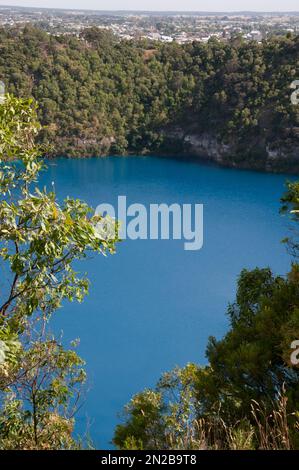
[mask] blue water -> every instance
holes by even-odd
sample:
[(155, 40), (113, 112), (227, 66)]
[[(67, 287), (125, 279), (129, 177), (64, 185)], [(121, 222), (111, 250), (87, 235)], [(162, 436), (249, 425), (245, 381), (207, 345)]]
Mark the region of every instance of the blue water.
[(85, 404), (77, 416), (78, 429), (89, 434), (98, 448), (109, 448), (118, 413), (133, 394), (155, 384), (162, 372), (191, 361), (205, 363), (205, 347), (209, 335), (222, 336), (228, 327), (225, 311), (228, 303), (234, 299), (237, 276), (242, 268), (271, 266), (275, 273), (284, 274), (289, 266), (289, 258), (280, 242), (287, 232), (287, 221), (279, 215), (279, 199), (284, 189), (285, 176), (218, 168), (197, 163), (151, 157), (111, 157), (79, 160), (58, 159), (51, 163), (42, 181), (49, 186), (53, 180), (59, 197), (70, 196), (83, 199), (94, 207), (103, 202), (116, 204), (118, 195), (126, 195), (129, 203), (204, 203), (204, 245), (200, 251), (184, 251), (182, 241), (125, 241), (119, 244), (116, 255), (107, 257), (96, 256), (81, 263), (76, 267), (87, 273), (92, 282), (90, 292), (83, 304), (68, 303), (54, 316), (55, 329), (63, 331), (64, 342), (80, 337), (79, 353), (87, 361), (88, 391)]

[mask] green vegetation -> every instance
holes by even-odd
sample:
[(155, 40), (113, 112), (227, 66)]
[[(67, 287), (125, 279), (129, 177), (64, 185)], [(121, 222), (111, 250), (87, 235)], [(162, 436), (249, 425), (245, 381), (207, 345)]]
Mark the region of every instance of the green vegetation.
[[(45, 164), (39, 156), (45, 153), (50, 141), (53, 153), (89, 155), (110, 152), (147, 152), (169, 150), (174, 129), (181, 128), (185, 132), (209, 132), (212, 127), (222, 143), (233, 144), (236, 150), (227, 164), (265, 168), (265, 148), (295, 147), (298, 139), (298, 109), (289, 103), (289, 83), (295, 78), (298, 55), (298, 37), (276, 38), (261, 44), (236, 42), (227, 45), (213, 40), (207, 44), (169, 45), (118, 42), (108, 34), (93, 30), (85, 31), (81, 40), (71, 37), (54, 37), (27, 26), (23, 31), (9, 29), (1, 31), (0, 75), (10, 90), (22, 97), (17, 99), (9, 94), (0, 108), (0, 255), (2, 268), (0, 304), (0, 449), (72, 449), (80, 447), (73, 435), (74, 418), (85, 378), (84, 362), (75, 352), (75, 342), (68, 350), (50, 331), (50, 319), (65, 299), (82, 301), (88, 290), (88, 280), (72, 270), (73, 262), (84, 258), (88, 252), (113, 253), (118, 238), (107, 240), (100, 237), (96, 226), (102, 217), (94, 216), (86, 203), (68, 198), (59, 204), (53, 190), (37, 189), (37, 179)], [(119, 449), (173, 449), (221, 448), (238, 449), (299, 449), (299, 371), (290, 361), (292, 340), (299, 338), (299, 273), (298, 256), (299, 240), (294, 231), (294, 238), (284, 240), (293, 256), (293, 263), (287, 276), (275, 276), (269, 268), (241, 271), (235, 303), (228, 307), (230, 329), (221, 341), (210, 337), (207, 349), (208, 365), (203, 367), (193, 364), (164, 374), (156, 388), (137, 394), (125, 408), (124, 422), (115, 429), (114, 442)], [(292, 183), (284, 197), (282, 210), (297, 224), (299, 217), (299, 183)], [(298, 169), (290, 157), (282, 168)], [(31, 95), (39, 99), (39, 109), (34, 105)]]
[[(288, 276), (274, 276), (269, 269), (243, 270), (240, 274), (235, 302), (228, 307), (227, 313), (230, 323), (230, 329), (221, 341), (210, 337), (206, 352), (209, 363), (205, 368), (189, 363), (184, 369), (177, 368), (169, 373), (164, 374), (154, 390), (146, 390), (134, 396), (125, 409), (122, 423), (115, 428), (114, 442), (117, 447), (123, 449), (284, 449), (299, 449), (299, 367), (291, 363), (291, 343), (299, 338), (299, 290), (298, 235), (295, 231), (295, 238), (286, 240), (295, 258)], [(299, 183), (292, 183), (283, 199), (283, 212), (288, 213), (296, 223), (299, 219)]]
[(290, 364), (291, 342), (299, 336), (299, 275), (298, 266), (294, 266), (286, 278), (276, 277), (267, 269), (242, 272), (239, 279), (236, 303), (228, 308), (231, 328), (222, 340), (210, 339), (207, 350), (208, 366), (202, 367), (192, 364), (163, 375), (155, 390), (147, 390), (136, 395), (125, 408), (124, 423), (117, 426), (114, 438), (114, 442), (118, 448), (172, 449), (221, 448), (275, 448), (299, 448), (299, 370)]
[[(22, 29), (0, 29), (0, 79), (4, 81), (9, 91), (20, 97), (33, 96), (39, 103), (38, 117), (44, 127), (40, 135), (40, 142), (51, 143), (53, 154), (76, 156), (100, 155), (110, 153), (191, 153), (195, 151), (183, 138), (187, 135), (199, 136), (207, 134), (229, 150), (221, 155), (221, 163), (228, 165), (298, 172), (299, 120), (298, 107), (290, 104), (290, 83), (298, 78), (299, 36), (290, 36), (270, 39), (261, 43), (243, 42), (239, 38), (227, 44), (213, 39), (206, 44), (196, 42), (184, 45), (151, 43), (144, 41), (118, 41), (112, 34), (95, 29), (84, 30), (80, 39), (70, 36), (57, 37), (28, 26)], [(273, 153), (267, 160), (267, 150)]]
[(67, 199), (59, 204), (53, 191), (40, 190), (36, 185), (39, 172), (44, 168), (44, 162), (37, 157), (43, 150), (34, 143), (40, 129), (36, 116), (36, 109), (32, 100), (23, 100), (7, 96), (4, 104), (0, 104), (0, 146), (1, 150), (0, 171), (0, 248), (1, 268), (0, 315), (0, 449), (55, 449), (74, 448), (78, 446), (72, 436), (74, 417), (80, 397), (81, 386), (85, 379), (84, 363), (72, 348), (64, 349), (60, 340), (51, 334), (49, 320), (65, 299), (82, 301), (88, 290), (88, 280), (74, 271), (72, 267), (73, 261), (83, 259), (89, 251), (104, 254), (115, 251), (115, 240), (106, 240), (99, 238), (97, 226), (102, 217), (92, 215), (91, 209), (80, 200)]

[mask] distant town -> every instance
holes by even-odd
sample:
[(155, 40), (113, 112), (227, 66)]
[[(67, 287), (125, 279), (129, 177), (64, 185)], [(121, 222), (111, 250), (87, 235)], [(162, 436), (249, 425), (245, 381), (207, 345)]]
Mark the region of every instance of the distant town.
[(250, 12), (220, 13), (180, 12), (155, 12), (68, 10), (0, 6), (0, 27), (20, 26), (29, 23), (41, 28), (50, 34), (61, 35), (73, 35), (80, 36), (80, 32), (85, 28), (92, 27), (109, 30), (121, 39), (129, 40), (146, 38), (155, 41), (185, 43), (195, 41), (205, 42), (214, 37), (225, 41), (241, 35), (245, 40), (254, 40), (259, 41), (270, 36), (290, 33), (299, 34), (299, 12), (278, 13), (272, 12), (264, 13)]

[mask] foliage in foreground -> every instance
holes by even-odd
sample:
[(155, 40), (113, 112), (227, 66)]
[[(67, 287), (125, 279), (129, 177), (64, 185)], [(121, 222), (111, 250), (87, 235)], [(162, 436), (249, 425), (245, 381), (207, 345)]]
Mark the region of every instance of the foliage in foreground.
[[(142, 392), (134, 396), (125, 408), (122, 423), (116, 427), (113, 441), (118, 448), (125, 449), (139, 448), (150, 449), (284, 449), (299, 448), (299, 369), (290, 360), (292, 351), (290, 343), (299, 338), (299, 267), (295, 258), (288, 276), (274, 276), (270, 269), (243, 270), (239, 278), (235, 303), (229, 306), (227, 312), (230, 323), (230, 329), (222, 340), (209, 339), (206, 353), (209, 363), (205, 368), (191, 364), (164, 374), (155, 389)], [(298, 183), (292, 183), (283, 199), (283, 212), (290, 213), (293, 220), (298, 221), (299, 193)], [(297, 253), (298, 240), (296, 235), (287, 241), (293, 255)]]
[[(36, 107), (31, 100), (23, 100), (8, 96), (0, 108), (0, 247), (1, 269), (0, 314), (0, 449), (57, 449), (72, 448), (78, 446), (72, 436), (74, 417), (79, 402), (82, 385), (85, 379), (84, 363), (72, 348), (64, 349), (59, 338), (52, 335), (49, 329), (49, 322), (52, 315), (62, 304), (63, 300), (82, 300), (88, 291), (88, 280), (74, 271), (72, 265), (74, 261), (84, 259), (89, 252), (96, 252), (104, 255), (114, 252), (117, 234), (113, 240), (99, 235), (100, 216), (93, 216), (90, 208), (82, 201), (68, 198), (59, 203), (53, 190), (40, 189), (36, 186), (39, 173), (45, 166), (39, 156), (43, 149), (36, 145), (35, 140), (40, 129), (36, 116)], [(110, 221), (105, 225), (109, 229)]]

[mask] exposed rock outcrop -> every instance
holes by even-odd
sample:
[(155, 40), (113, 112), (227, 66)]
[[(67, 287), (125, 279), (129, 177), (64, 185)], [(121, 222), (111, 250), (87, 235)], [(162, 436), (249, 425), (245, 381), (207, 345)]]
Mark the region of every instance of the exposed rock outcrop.
[(299, 173), (299, 144), (294, 146), (294, 142), (290, 145), (287, 138), (285, 141), (280, 140), (269, 142), (257, 139), (253, 142), (238, 142), (231, 139), (227, 142), (223, 142), (214, 132), (200, 132), (192, 130), (185, 131), (181, 128), (178, 127), (169, 129), (165, 133), (166, 140), (171, 143), (171, 147), (176, 147), (182, 151), (185, 155), (192, 155), (202, 159), (212, 161), (220, 165), (241, 168), (262, 170), (272, 172), (278, 172)]

